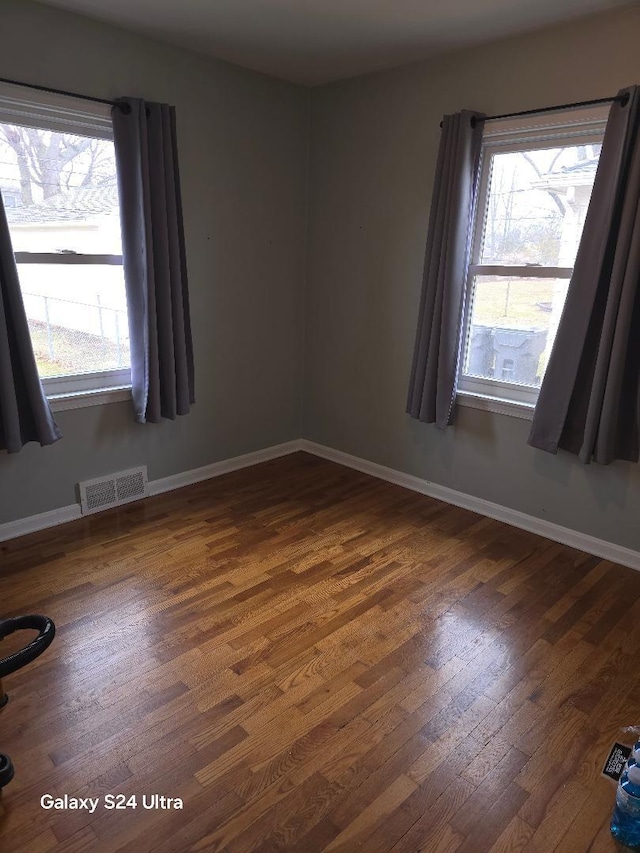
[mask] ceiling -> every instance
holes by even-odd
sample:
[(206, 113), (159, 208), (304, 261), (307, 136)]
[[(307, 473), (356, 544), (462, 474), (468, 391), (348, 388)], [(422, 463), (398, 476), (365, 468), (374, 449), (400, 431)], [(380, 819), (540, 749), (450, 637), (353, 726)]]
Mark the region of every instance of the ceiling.
[(618, 6), (630, 5), (630, 0), (39, 0), (47, 4), (93, 17), (160, 40), (199, 51), (280, 78), (307, 85), (316, 85), (342, 78), (409, 63), (449, 49), (521, 32)]

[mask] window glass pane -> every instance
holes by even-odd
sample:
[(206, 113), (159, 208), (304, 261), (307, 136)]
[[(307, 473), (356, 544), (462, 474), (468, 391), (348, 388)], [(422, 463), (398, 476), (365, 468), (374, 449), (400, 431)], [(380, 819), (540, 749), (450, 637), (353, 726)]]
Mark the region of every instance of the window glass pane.
[(7, 214), (14, 251), (121, 254), (121, 244), (114, 146), (112, 141), (30, 127), (0, 123), (0, 186)]
[(594, 181), (601, 144), (582, 144), (553, 148), (542, 148), (519, 151), (492, 153), (489, 165), (489, 179), (484, 226), (479, 261), (483, 264), (519, 265), (532, 264), (573, 267)]
[(130, 366), (129, 339), (123, 271), (122, 266), (46, 264), (19, 264), (18, 268), (26, 312), (40, 376), (45, 377), (79, 374)]
[(0, 122), (0, 185), (15, 252), (52, 253), (61, 256), (59, 263), (19, 264), (18, 269), (31, 336), (41, 377), (62, 377), (129, 367), (130, 361), (126, 304), (122, 266), (64, 263), (64, 256), (76, 254), (122, 254), (114, 145), (112, 140)]
[(500, 276), (475, 276), (473, 284), (470, 320), (464, 352), (463, 374), (533, 387), (540, 386), (567, 293), (569, 279), (511, 278)]

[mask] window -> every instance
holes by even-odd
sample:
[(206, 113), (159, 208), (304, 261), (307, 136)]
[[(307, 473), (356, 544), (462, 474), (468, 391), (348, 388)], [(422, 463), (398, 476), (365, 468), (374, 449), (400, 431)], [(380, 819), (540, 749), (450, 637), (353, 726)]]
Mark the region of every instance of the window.
[(463, 395), (485, 401), (491, 399), (532, 407), (536, 402), (566, 296), (592, 190), (608, 112), (607, 108), (565, 112), (559, 115), (488, 123), (484, 133), (479, 176), (478, 198), (467, 287), (458, 391)]
[(42, 94), (25, 96), (24, 91), (5, 87), (0, 93), (0, 183), (38, 370), (48, 397), (130, 386), (130, 361), (115, 161), (109, 107)]

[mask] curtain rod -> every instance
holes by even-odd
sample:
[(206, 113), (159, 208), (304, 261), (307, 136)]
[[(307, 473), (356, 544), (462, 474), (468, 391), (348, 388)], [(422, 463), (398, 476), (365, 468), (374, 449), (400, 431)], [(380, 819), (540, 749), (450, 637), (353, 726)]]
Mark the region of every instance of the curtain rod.
[[(568, 109), (590, 106), (607, 103), (620, 102), (621, 106), (626, 106), (630, 96), (627, 91), (621, 95), (563, 104), (503, 114), (488, 116), (484, 118), (485, 122), (490, 121), (524, 116)], [(472, 117), (472, 125), (475, 126), (476, 118)], [(439, 126), (442, 127), (442, 121)]]
[[(614, 102), (619, 101), (624, 107), (630, 98), (628, 92), (621, 95), (564, 104), (484, 117), (484, 122), (561, 110)], [(113, 106), (118, 105), (115, 101), (98, 97), (85, 95), (45, 86), (18, 81), (0, 77), (0, 83), (8, 84), (59, 95), (76, 98), (92, 102)]]
[(92, 102), (115, 106), (117, 102), (107, 99), (75, 93), (60, 89), (53, 88), (35, 84), (26, 83), (5, 78), (0, 78), (0, 83), (8, 84), (28, 88), (39, 91), (61, 95), (80, 99)]
[(572, 108), (576, 108), (614, 102), (619, 101), (624, 107), (629, 99), (629, 92), (614, 96), (552, 106), (498, 115), (488, 116), (484, 120), (489, 121), (554, 111)]

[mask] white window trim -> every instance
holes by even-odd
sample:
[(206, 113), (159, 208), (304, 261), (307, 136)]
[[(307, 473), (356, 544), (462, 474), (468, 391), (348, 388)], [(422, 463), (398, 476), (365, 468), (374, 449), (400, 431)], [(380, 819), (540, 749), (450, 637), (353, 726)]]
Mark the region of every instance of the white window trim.
[[(123, 368), (66, 376), (43, 377), (42, 382), (48, 396), (58, 396), (79, 393), (92, 393), (97, 391), (131, 386), (131, 373), (130, 368)], [(73, 379), (73, 389), (71, 386), (69, 379)]]
[(84, 265), (88, 264), (111, 265), (117, 265), (122, 266), (123, 262), (123, 255), (99, 254), (90, 254), (75, 252), (64, 252), (47, 253), (25, 252), (15, 252), (14, 256), (17, 264), (59, 264)]
[(8, 84), (0, 84), (0, 123), (17, 123), (27, 126), (43, 128), (113, 140), (113, 135), (110, 105), (42, 91), (36, 91)]
[(130, 385), (120, 387), (104, 388), (91, 391), (52, 395), (46, 394), (51, 408), (53, 412), (76, 409), (132, 400), (132, 394)]
[(535, 404), (530, 403), (518, 402), (484, 394), (479, 394), (468, 391), (462, 391), (458, 390), (456, 402), (460, 406), (518, 418), (526, 420), (532, 420)]
[(560, 267), (542, 266), (537, 264), (515, 265), (494, 265), (470, 264), (468, 270), (470, 279), (476, 275), (505, 276), (530, 277), (533, 278), (565, 278), (570, 279), (574, 268), (566, 267)]
[[(113, 134), (110, 105), (76, 99), (54, 93), (26, 90), (22, 87), (0, 84), (0, 122), (13, 123), (112, 140)], [(85, 374), (67, 375), (59, 377), (42, 377), (42, 384), (53, 411), (80, 408), (131, 399), (131, 374), (129, 368)], [(95, 264), (122, 265), (122, 255), (67, 253), (44, 253), (16, 252), (15, 259), (18, 264)]]
[[(601, 143), (610, 107), (567, 110), (554, 116), (546, 115), (497, 121), (487, 125), (483, 138), (476, 209), (474, 215), (472, 245), (465, 289), (466, 293), (456, 402), (461, 406), (531, 420), (540, 389), (492, 379), (487, 379), (463, 374), (464, 358), (471, 317), (471, 290), (475, 275), (514, 275), (533, 278), (571, 279), (573, 268), (543, 266), (535, 264), (505, 266), (478, 263), (482, 242), (489, 176), (489, 170), (485, 165), (490, 155), (506, 148), (510, 151), (527, 150), (533, 145), (552, 147), (561, 145)], [(507, 396), (500, 396), (501, 390)]]
[(113, 370), (57, 377), (46, 377), (41, 380), (46, 395), (50, 403), (52, 410), (56, 411), (86, 407), (131, 399), (131, 372), (129, 367)]

